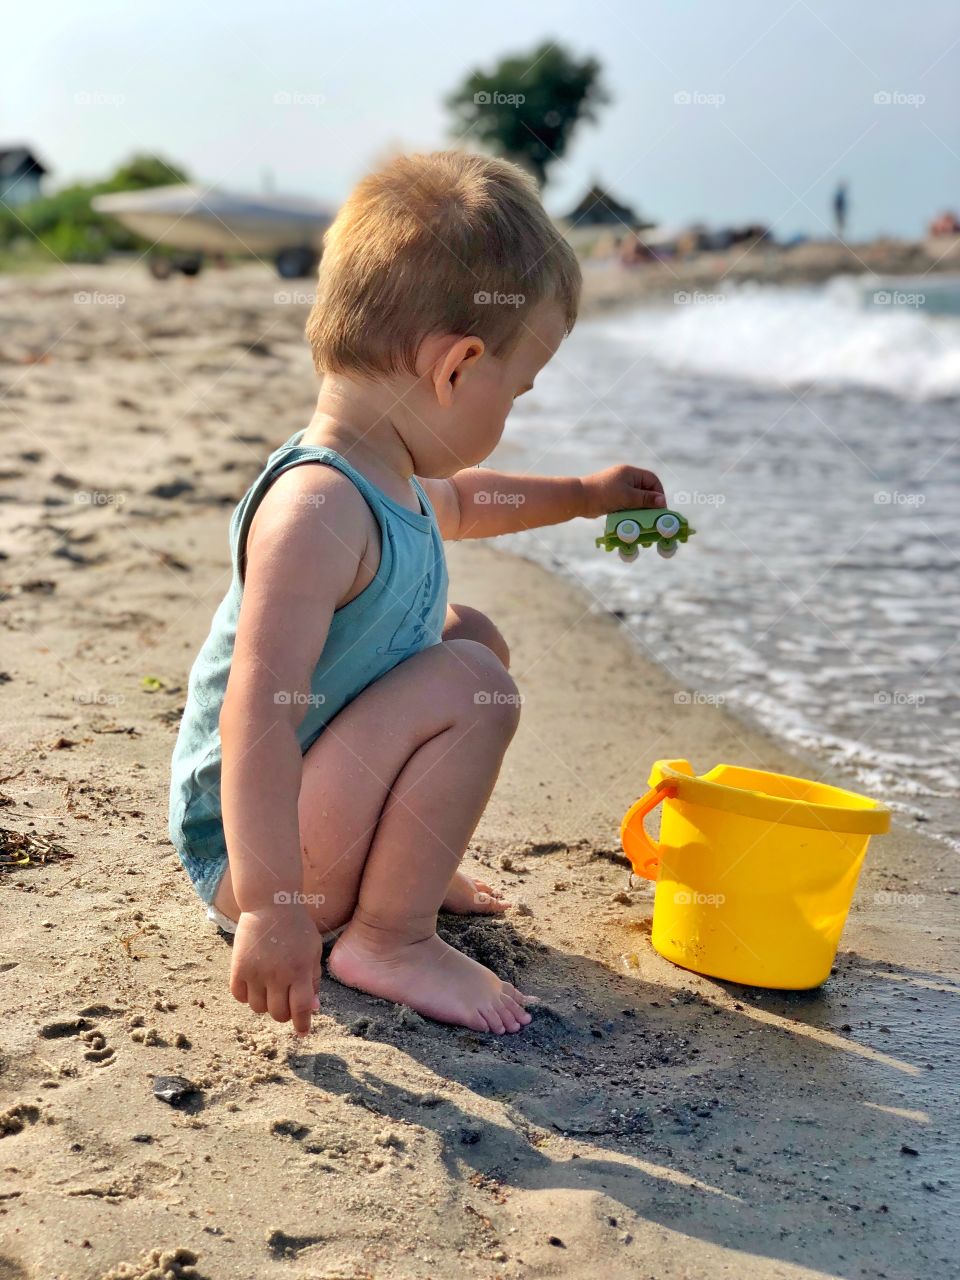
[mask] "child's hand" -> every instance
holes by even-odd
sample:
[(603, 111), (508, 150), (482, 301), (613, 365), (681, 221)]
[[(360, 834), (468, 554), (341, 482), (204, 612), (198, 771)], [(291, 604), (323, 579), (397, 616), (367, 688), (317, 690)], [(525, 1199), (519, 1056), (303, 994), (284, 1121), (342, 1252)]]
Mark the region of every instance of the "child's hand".
[(305, 907), (295, 903), (280, 903), (254, 911), (241, 913), (234, 940), (230, 988), (234, 997), (257, 1013), (267, 1012), (278, 1022), (292, 1021), (297, 1034), (304, 1035), (310, 1031), (311, 1014), (319, 1008), (318, 991), (321, 969), (322, 937)]
[(663, 507), (667, 505), (662, 483), (654, 473), (626, 464), (621, 464), (582, 478), (581, 482), (586, 498), (588, 517), (602, 516), (614, 511), (655, 507)]

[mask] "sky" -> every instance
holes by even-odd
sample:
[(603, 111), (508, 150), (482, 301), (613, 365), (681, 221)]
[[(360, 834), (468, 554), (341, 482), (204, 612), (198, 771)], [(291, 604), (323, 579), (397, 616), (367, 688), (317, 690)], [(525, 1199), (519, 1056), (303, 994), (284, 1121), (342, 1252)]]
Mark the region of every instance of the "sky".
[(552, 168), (544, 200), (553, 214), (566, 213), (595, 180), (652, 221), (668, 225), (764, 222), (780, 237), (829, 233), (831, 196), (840, 178), (850, 185), (849, 239), (921, 235), (930, 218), (947, 207), (960, 212), (960, 0), (490, 0), (466, 6), (435, 0), (241, 0), (138, 5), (127, 0), (47, 0), (41, 5), (17, 5), (5, 14), (0, 52), (0, 146), (26, 142), (52, 171), (48, 190), (73, 180), (103, 177), (134, 151), (154, 151), (186, 168), (194, 179), (239, 191), (273, 190), (315, 196), (336, 205), (358, 177), (390, 149), (429, 149), (457, 144), (443, 100), (475, 68), (491, 69), (501, 55), (529, 53), (546, 39), (599, 60), (611, 99), (594, 125), (581, 125), (566, 156)]

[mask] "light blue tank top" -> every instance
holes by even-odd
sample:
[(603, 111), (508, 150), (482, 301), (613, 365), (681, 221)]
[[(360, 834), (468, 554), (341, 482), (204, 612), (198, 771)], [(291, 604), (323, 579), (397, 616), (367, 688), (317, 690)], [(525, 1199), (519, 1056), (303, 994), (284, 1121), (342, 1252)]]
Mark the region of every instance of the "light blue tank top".
[(229, 533), (233, 578), (189, 675), (186, 703), (172, 759), (168, 833), (201, 899), (211, 902), (227, 864), (220, 800), (221, 752), (219, 717), (231, 664), (243, 587), (240, 566), (251, 521), (265, 493), (282, 472), (305, 463), (330, 465), (348, 477), (364, 497), (380, 527), (381, 554), (377, 574), (362, 592), (334, 612), (324, 649), (311, 676), (310, 696), (297, 734), (304, 754), (338, 712), (373, 682), (411, 655), (440, 641), (446, 612), (447, 574), (441, 536), (430, 503), (420, 483), (412, 481), (423, 510), (416, 514), (388, 497), (337, 453), (327, 448), (300, 444), (301, 430), (272, 453), (265, 467), (233, 512)]

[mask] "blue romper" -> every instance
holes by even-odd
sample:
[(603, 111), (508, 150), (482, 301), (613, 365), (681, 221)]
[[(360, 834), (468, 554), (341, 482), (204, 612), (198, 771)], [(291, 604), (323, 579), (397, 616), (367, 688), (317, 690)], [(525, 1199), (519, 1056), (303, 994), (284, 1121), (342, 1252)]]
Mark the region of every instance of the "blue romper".
[(441, 537), (428, 497), (415, 478), (412, 483), (421, 503), (421, 514), (412, 512), (390, 498), (332, 449), (300, 444), (300, 430), (271, 454), (265, 467), (233, 512), (229, 532), (232, 566), (232, 584), (214, 616), (209, 633), (190, 671), (185, 708), (172, 758), (169, 821), (169, 836), (201, 900), (211, 904), (228, 863), (220, 800), (221, 753), (219, 717), (231, 664), (243, 587), (240, 566), (248, 530), (259, 503), (274, 480), (289, 468), (308, 463), (332, 466), (348, 477), (364, 497), (380, 527), (381, 555), (376, 577), (355, 597), (334, 612), (324, 648), (312, 674), (306, 713), (296, 733), (304, 754), (338, 712), (372, 683), (411, 655), (440, 641), (445, 618), (448, 579)]

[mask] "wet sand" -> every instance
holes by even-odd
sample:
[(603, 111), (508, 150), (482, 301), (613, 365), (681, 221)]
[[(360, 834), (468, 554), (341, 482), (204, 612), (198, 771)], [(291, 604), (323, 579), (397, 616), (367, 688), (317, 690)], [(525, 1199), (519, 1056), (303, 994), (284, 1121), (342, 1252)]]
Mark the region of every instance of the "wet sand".
[[(316, 388), (301, 331), (306, 303), (275, 299), (304, 291), (253, 268), (158, 284), (116, 266), (0, 283), (0, 419), (5, 443), (0, 494), (5, 749), (0, 778), (0, 827), (47, 839), (46, 863), (0, 871), (5, 1016), (0, 1026), (0, 1278), (84, 1280), (162, 1275), (220, 1278), (447, 1277), (913, 1277), (950, 1274), (957, 1251), (957, 876), (949, 851), (901, 827), (873, 842), (835, 970), (822, 991), (780, 994), (726, 985), (674, 968), (650, 948), (651, 888), (632, 884), (616, 840), (621, 813), (642, 791), (653, 758), (686, 755), (700, 772), (722, 759), (815, 776), (822, 770), (712, 706), (675, 704), (669, 677), (637, 656), (617, 621), (575, 588), (534, 566), (478, 544), (451, 548), (451, 598), (488, 610), (508, 639), (525, 705), (520, 730), (466, 863), (507, 891), (516, 906), (504, 921), (444, 921), (446, 936), (544, 999), (530, 1028), (503, 1039), (442, 1027), (324, 979), (321, 1013), (307, 1041), (237, 1005), (228, 994), (229, 945), (207, 922), (165, 837), (167, 768), (189, 667), (228, 580), (226, 519), (270, 449), (308, 420)], [(153, 1096), (155, 1076), (183, 1076), (195, 1087), (175, 1106)], [(78, 292), (125, 300), (74, 302)]]

